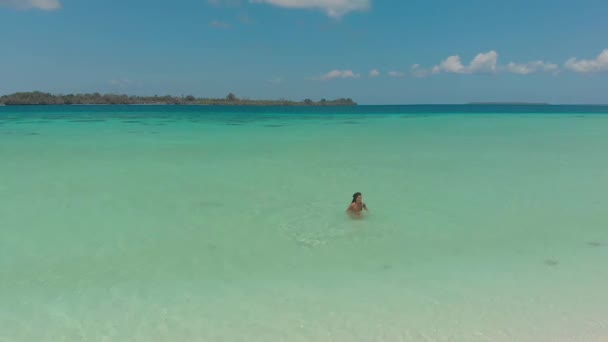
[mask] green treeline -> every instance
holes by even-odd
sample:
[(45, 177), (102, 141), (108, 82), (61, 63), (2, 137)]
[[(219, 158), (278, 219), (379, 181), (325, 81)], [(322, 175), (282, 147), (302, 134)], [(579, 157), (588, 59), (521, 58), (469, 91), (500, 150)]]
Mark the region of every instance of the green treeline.
[(352, 106), (357, 104), (352, 99), (348, 98), (342, 98), (334, 100), (326, 100), (314, 101), (307, 99), (302, 101), (280, 100), (261, 100), (239, 99), (232, 93), (228, 94), (225, 98), (197, 98), (191, 95), (178, 97), (166, 95), (164, 96), (135, 96), (111, 94), (101, 94), (97, 93), (87, 94), (77, 94), (57, 95), (36, 91), (34, 92), (21, 92), (3, 96), (0, 97), (0, 104), (9, 105), (117, 105), (154, 104), (165, 105), (169, 104), (178, 105), (223, 105), (264, 106)]

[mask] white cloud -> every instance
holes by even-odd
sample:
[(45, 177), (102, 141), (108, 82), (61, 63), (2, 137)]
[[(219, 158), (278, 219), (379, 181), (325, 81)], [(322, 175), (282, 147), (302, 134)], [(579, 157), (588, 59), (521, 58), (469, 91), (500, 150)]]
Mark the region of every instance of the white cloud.
[(401, 78), (405, 76), (405, 73), (398, 71), (389, 71), (388, 74), (391, 77), (397, 78)]
[(267, 81), (274, 84), (279, 84), (283, 83), (283, 79), (279, 77), (275, 78)]
[(480, 53), (473, 59), (468, 68), (469, 73), (484, 72), (495, 72), (497, 63), (498, 55), (494, 50), (484, 53)]
[(547, 63), (543, 61), (533, 61), (525, 64), (519, 64), (511, 62), (506, 66), (506, 70), (513, 73), (524, 75), (530, 74), (538, 72), (551, 72), (551, 71), (555, 72), (559, 69), (557, 65), (552, 63)]
[(333, 70), (319, 77), (318, 79), (322, 81), (327, 81), (335, 79), (347, 79), (351, 78), (352, 79), (361, 77), (360, 76), (360, 75), (355, 73), (351, 70)]
[(371, 0), (248, 0), (252, 3), (265, 3), (285, 8), (300, 9), (316, 9), (324, 11), (328, 16), (338, 18), (352, 11), (360, 11), (367, 10), (371, 4)]
[(597, 72), (608, 71), (608, 49), (604, 49), (595, 59), (589, 60), (578, 60), (575, 58), (571, 58), (565, 62), (565, 67), (568, 69), (576, 72), (585, 73), (590, 73)]
[(414, 77), (419, 77), (417, 78), (425, 77), (429, 75), (429, 70), (422, 68), (421, 65), (417, 64), (413, 64), (411, 68), (411, 72)]
[(19, 9), (35, 9), (48, 11), (60, 9), (62, 6), (60, 0), (0, 0), (0, 6), (9, 7)]
[(228, 23), (216, 20), (209, 22), (209, 26), (213, 28), (222, 29), (227, 29), (231, 27), (232, 26)]
[(376, 77), (380, 75), (380, 72), (376, 69), (372, 69), (371, 71), (370, 69), (369, 76), (372, 77)]
[(450, 73), (459, 73), (463, 74), (468, 73), (491, 73), (496, 72), (498, 55), (494, 50), (484, 53), (480, 53), (472, 60), (468, 66), (463, 65), (458, 55), (449, 56), (438, 65), (432, 68), (432, 72), (435, 73), (443, 72)]
[(456, 56), (451, 56), (444, 60), (437, 66), (433, 67), (433, 72), (437, 73), (441, 71), (452, 73), (465, 73), (466, 69), (460, 60), (460, 56), (454, 55)]

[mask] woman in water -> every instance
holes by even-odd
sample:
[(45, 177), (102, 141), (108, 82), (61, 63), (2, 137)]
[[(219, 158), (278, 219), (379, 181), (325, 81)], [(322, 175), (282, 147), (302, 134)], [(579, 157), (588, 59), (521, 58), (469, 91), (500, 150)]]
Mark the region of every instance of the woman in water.
[(362, 218), (363, 216), (362, 214), (363, 210), (369, 211), (366, 205), (362, 200), (362, 195), (359, 191), (353, 195), (353, 197), (352, 201), (347, 210), (347, 212), (351, 217), (356, 218)]

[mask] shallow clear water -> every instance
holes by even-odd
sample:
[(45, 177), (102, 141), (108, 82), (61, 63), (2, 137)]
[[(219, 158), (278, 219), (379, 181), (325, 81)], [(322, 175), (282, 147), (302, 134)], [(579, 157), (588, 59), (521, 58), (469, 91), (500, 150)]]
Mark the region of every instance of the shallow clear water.
[[(606, 215), (608, 184), (608, 107), (425, 106), (330, 108), (234, 108), (151, 106), (77, 106), (73, 107), (0, 107), (0, 341), (165, 341), (169, 340), (352, 341), (604, 341), (608, 336), (608, 219)], [(362, 221), (349, 220), (344, 212), (355, 191), (362, 191), (371, 213)]]

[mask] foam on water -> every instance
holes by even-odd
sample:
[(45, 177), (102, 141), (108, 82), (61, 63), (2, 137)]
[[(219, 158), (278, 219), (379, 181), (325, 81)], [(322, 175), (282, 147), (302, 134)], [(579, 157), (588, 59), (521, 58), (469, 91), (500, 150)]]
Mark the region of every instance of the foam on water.
[[(179, 107), (0, 107), (0, 337), (0, 341), (63, 340), (74, 341), (233, 340), (296, 341), (322, 340), (501, 341), (600, 341), (608, 335), (608, 277), (607, 182), (608, 112), (605, 107), (514, 109), (467, 107), (369, 107), (318, 109), (283, 109)], [(353, 192), (361, 191), (372, 213), (362, 221), (350, 221), (344, 213)]]

